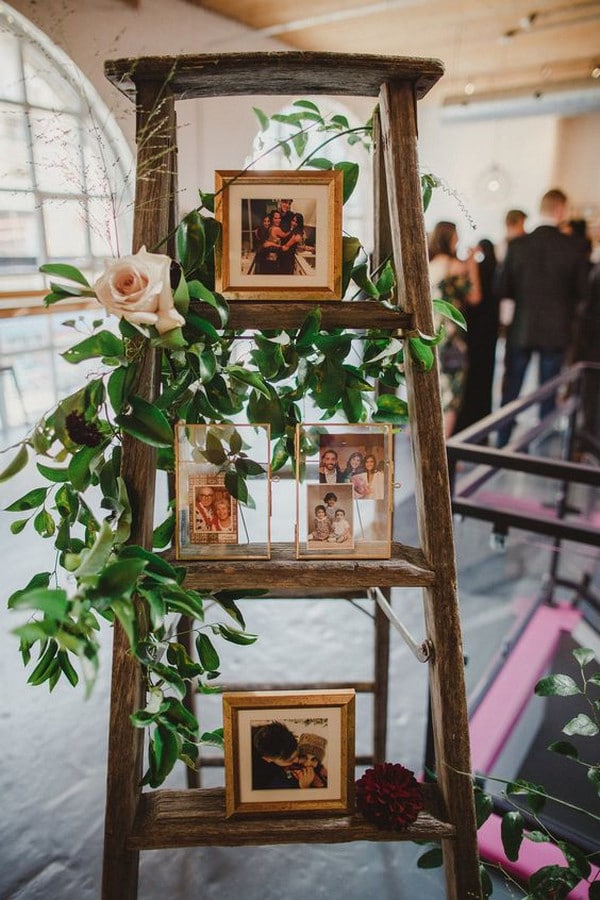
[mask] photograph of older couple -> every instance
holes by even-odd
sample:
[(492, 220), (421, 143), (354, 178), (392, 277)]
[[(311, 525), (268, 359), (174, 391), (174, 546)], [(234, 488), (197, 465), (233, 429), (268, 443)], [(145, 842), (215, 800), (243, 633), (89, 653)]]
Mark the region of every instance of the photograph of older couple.
[(260, 276), (304, 276), (314, 274), (316, 259), (316, 200), (309, 198), (295, 201), (291, 199), (253, 199), (242, 199), (241, 225), (242, 229), (242, 274)]

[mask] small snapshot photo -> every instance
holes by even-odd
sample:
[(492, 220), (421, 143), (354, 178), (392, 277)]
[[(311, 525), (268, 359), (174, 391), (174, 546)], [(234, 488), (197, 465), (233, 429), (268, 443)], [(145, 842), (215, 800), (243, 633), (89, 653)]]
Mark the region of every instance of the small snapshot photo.
[(354, 691), (341, 690), (325, 692), (267, 692), (227, 693), (223, 694), (227, 814), (250, 812), (331, 811), (348, 812), (352, 798), (354, 758)]
[(339, 484), (330, 486), (322, 484), (311, 484), (306, 486), (307, 532), (307, 550), (319, 550), (326, 553), (345, 552), (354, 549), (353, 489), (352, 484)]
[(331, 484), (343, 483), (352, 485), (354, 500), (383, 500), (385, 496), (385, 436), (384, 432), (376, 433), (367, 430), (363, 432), (322, 434), (320, 438), (319, 482)]
[(189, 479), (190, 515), (190, 539), (192, 543), (202, 544), (211, 543), (237, 543), (238, 539), (237, 512), (237, 502), (225, 487), (223, 477), (213, 476), (192, 475)]
[(293, 172), (237, 172), (223, 171), (216, 173), (216, 191), (215, 214), (222, 226), (221, 242), (216, 259), (217, 290), (229, 299), (341, 299), (341, 181), (335, 171)]

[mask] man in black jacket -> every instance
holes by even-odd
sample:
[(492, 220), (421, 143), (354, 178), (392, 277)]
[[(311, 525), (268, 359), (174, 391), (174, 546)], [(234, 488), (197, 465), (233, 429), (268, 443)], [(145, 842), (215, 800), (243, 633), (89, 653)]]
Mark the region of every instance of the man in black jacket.
[[(539, 355), (539, 384), (547, 381), (560, 372), (572, 335), (575, 316), (578, 308), (585, 300), (587, 289), (587, 263), (576, 242), (559, 230), (559, 225), (568, 219), (568, 203), (566, 194), (555, 188), (544, 195), (540, 204), (541, 223), (533, 232), (514, 239), (508, 246), (506, 257), (500, 271), (497, 291), (499, 298), (511, 298), (515, 303), (514, 317), (507, 333), (504, 377), (502, 385), (502, 406), (519, 396), (532, 353), (537, 351)], [(498, 446), (504, 446), (508, 442), (512, 429), (510, 424), (498, 430)], [(556, 399), (552, 396), (541, 403), (540, 412), (542, 418), (554, 408)]]

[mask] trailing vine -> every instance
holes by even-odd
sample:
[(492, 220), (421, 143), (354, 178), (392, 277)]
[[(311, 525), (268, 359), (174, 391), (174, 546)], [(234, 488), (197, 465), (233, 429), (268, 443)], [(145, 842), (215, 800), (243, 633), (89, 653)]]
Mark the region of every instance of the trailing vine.
[[(54, 570), (37, 573), (7, 600), (11, 610), (26, 611), (29, 618), (15, 629), (25, 666), (33, 665), (27, 682), (53, 689), (61, 677), (76, 685), (81, 677), (89, 694), (98, 671), (100, 620), (120, 623), (146, 679), (147, 703), (131, 717), (133, 725), (149, 729), (149, 764), (143, 780), (154, 787), (162, 783), (178, 758), (194, 767), (201, 743), (222, 743), (222, 729), (207, 734), (183, 702), (188, 683), (201, 692), (214, 692), (220, 664), (215, 638), (243, 645), (257, 638), (247, 632), (238, 601), (262, 591), (196, 590), (185, 587), (185, 569), (158, 552), (172, 543), (175, 516), (171, 508), (155, 530), (152, 550), (130, 543), (132, 513), (126, 485), (120, 473), (122, 440), (127, 435), (156, 448), (158, 470), (174, 472), (174, 427), (176, 423), (233, 423), (240, 416), (250, 423), (269, 423), (273, 442), (271, 469), (275, 472), (291, 460), (303, 400), (308, 399), (326, 419), (341, 415), (351, 422), (370, 420), (404, 424), (408, 415), (407, 403), (394, 392), (403, 383), (403, 341), (384, 331), (322, 330), (320, 308), (316, 305), (298, 329), (271, 329), (248, 334), (230, 329), (228, 302), (214, 290), (214, 251), (220, 228), (213, 216), (214, 194), (201, 192), (198, 207), (183, 218), (176, 231), (177, 260), (145, 250), (113, 262), (93, 285), (73, 265), (47, 264), (40, 270), (51, 278), (46, 307), (74, 298), (95, 298), (120, 319), (116, 330), (99, 318), (89, 333), (62, 354), (71, 365), (96, 360), (101, 368), (82, 388), (60, 401), (18, 445), (0, 480), (11, 479), (33, 459), (42, 482), (6, 507), (18, 516), (10, 526), (15, 536), (30, 526), (42, 539), (53, 541), (56, 554)], [(344, 202), (352, 194), (360, 174), (356, 163), (332, 163), (320, 154), (333, 139), (370, 144), (371, 127), (352, 128), (343, 116), (324, 117), (313, 102), (300, 100), (291, 115), (271, 117), (290, 132), (277, 143), (289, 159), (296, 155), (299, 166), (341, 169), (344, 179)], [(393, 300), (396, 279), (389, 259), (375, 272), (370, 272), (368, 258), (356, 237), (344, 236), (343, 285), (379, 304)], [(147, 342), (161, 354), (161, 390), (152, 404), (135, 393), (139, 363)], [(432, 347), (442, 338), (442, 327), (434, 336), (412, 335), (409, 350), (425, 370), (434, 363)], [(230, 458), (235, 473), (227, 487), (242, 505), (249, 499), (245, 480), (253, 474), (252, 466)], [(191, 619), (196, 653), (193, 659), (174, 633), (174, 620), (183, 614)], [(318, 149), (305, 155), (309, 131), (324, 133)], [(461, 323), (458, 311), (438, 302), (437, 310)], [(423, 176), (424, 199), (426, 203), (436, 180)], [(393, 390), (378, 396), (374, 387), (377, 380)], [(270, 125), (267, 115), (256, 109), (261, 128)], [(207, 608), (218, 610), (221, 616), (207, 620)], [(114, 285), (127, 284), (126, 298)]]

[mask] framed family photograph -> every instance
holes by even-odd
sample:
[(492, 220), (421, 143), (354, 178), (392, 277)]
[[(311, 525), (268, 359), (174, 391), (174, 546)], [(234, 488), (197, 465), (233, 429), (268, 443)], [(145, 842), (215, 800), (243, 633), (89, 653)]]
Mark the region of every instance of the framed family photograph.
[(355, 692), (351, 690), (331, 690), (326, 692), (302, 691), (276, 692), (227, 692), (223, 694), (225, 767), (226, 815), (326, 812), (345, 814), (352, 812), (354, 801), (354, 742)]
[(296, 558), (326, 558), (334, 555), (340, 558), (390, 558), (391, 552), (393, 457), (392, 428), (389, 424), (298, 424), (296, 431), (297, 538)]
[(175, 464), (176, 508), (175, 546), (177, 559), (270, 558), (269, 425), (224, 425), (179, 423), (176, 428)]
[(216, 172), (215, 216), (221, 223), (221, 236), (216, 255), (216, 289), (228, 299), (297, 300), (340, 300), (342, 279), (342, 173), (334, 170), (314, 171)]

